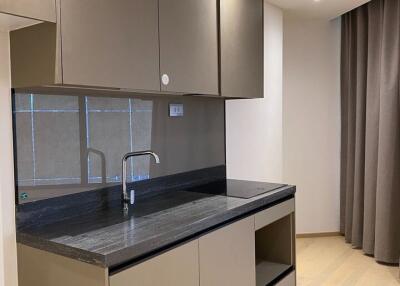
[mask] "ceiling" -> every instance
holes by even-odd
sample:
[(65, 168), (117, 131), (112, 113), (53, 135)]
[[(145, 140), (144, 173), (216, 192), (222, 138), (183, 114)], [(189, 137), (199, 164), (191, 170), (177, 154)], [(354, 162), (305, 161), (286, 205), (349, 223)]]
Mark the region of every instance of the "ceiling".
[[(268, 2), (281, 8), (288, 12), (312, 18), (329, 19), (335, 18), (349, 11), (370, 1), (371, 0), (267, 0)], [(37, 21), (6, 14), (0, 13), (0, 31), (8, 31), (17, 29), (34, 24), (39, 23)]]
[(345, 13), (370, 1), (371, 0), (267, 0), (268, 2), (277, 6), (289, 12), (303, 15), (312, 18), (332, 19), (337, 17)]
[(19, 17), (13, 15), (2, 13), (0, 13), (0, 31), (3, 32), (7, 32), (18, 29), (35, 24), (40, 23), (40, 22), (35, 20)]

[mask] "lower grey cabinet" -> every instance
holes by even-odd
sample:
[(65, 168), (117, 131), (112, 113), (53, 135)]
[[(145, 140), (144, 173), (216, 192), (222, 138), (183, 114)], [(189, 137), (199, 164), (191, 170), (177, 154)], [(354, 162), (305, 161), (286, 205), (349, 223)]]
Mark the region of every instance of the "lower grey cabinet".
[(194, 241), (179, 247), (117, 274), (110, 276), (110, 286), (131, 286), (135, 285), (146, 286), (166, 285), (167, 286), (238, 286), (255, 286), (255, 245), (254, 216), (252, 216), (212, 232)]
[(254, 216), (252, 216), (222, 228), (204, 236), (199, 239), (200, 275), (200, 286), (255, 286), (255, 247)]
[(260, 286), (270, 285), (296, 286), (294, 226), (294, 199), (292, 199), (220, 228), (191, 241), (137, 264), (110, 275), (109, 269), (89, 264), (48, 252), (18, 244), (18, 265), (19, 285), (24, 286), (146, 286)]
[(109, 286), (108, 281), (108, 269), (103, 268), (66, 257), (41, 250), (18, 243), (17, 245), (18, 267), (18, 285), (21, 286)]
[(178, 247), (158, 256), (126, 270), (109, 277), (109, 286), (155, 286), (159, 285), (168, 286), (199, 286), (198, 239), (182, 246)]
[(276, 286), (292, 286), (296, 285), (296, 273), (294, 272), (292, 272), (276, 284)]

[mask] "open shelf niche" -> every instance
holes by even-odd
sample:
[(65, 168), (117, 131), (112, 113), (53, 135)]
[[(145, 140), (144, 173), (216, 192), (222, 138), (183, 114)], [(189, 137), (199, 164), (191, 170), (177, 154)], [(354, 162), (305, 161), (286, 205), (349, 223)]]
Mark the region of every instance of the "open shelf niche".
[(294, 215), (292, 213), (257, 230), (255, 235), (256, 241), (256, 285), (259, 286), (274, 285), (284, 277), (294, 270), (295, 263), (294, 250)]

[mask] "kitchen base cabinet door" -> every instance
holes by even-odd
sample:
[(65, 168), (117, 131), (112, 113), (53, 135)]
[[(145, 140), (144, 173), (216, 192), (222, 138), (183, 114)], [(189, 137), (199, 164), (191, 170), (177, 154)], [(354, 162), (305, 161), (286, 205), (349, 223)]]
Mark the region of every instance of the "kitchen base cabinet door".
[(171, 250), (156, 257), (114, 275), (110, 276), (110, 286), (185, 286), (199, 286), (199, 280), (198, 247), (198, 240), (197, 240)]
[(18, 243), (17, 246), (18, 270), (18, 285), (21, 286), (108, 286), (108, 269), (100, 267), (73, 259), (31, 247)]
[(296, 272), (294, 271), (288, 275), (276, 284), (276, 286), (295, 286), (296, 284)]
[(199, 239), (200, 273), (200, 286), (255, 286), (255, 244), (254, 221), (254, 217), (250, 217), (215, 231)]

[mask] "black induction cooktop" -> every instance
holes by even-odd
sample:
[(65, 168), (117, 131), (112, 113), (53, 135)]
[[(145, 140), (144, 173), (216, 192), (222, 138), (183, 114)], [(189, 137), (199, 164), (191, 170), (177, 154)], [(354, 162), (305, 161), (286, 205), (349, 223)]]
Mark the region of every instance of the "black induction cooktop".
[(262, 194), (270, 192), (282, 187), (286, 186), (286, 184), (269, 183), (263, 182), (258, 182), (238, 180), (226, 179), (212, 182), (204, 185), (194, 187), (187, 190), (193, 192), (225, 196), (248, 199)]

